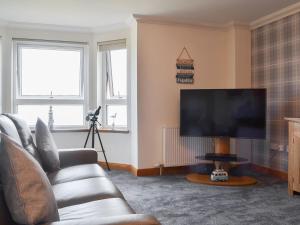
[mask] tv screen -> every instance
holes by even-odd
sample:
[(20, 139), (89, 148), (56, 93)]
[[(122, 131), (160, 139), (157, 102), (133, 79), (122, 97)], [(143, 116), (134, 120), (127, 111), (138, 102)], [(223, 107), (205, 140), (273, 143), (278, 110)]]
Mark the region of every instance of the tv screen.
[(181, 90), (180, 95), (180, 136), (198, 136), (221, 137), (230, 137), (256, 139), (265, 139), (266, 133), (266, 89), (193, 89)]

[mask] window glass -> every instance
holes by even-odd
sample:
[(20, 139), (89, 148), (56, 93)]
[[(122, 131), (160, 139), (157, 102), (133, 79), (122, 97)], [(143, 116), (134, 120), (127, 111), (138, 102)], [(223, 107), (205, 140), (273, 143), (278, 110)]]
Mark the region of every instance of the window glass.
[(115, 126), (123, 127), (127, 126), (127, 105), (108, 105), (107, 108), (107, 125), (112, 126), (113, 126), (113, 122)]
[(127, 110), (128, 106), (127, 95), (128, 97), (127, 82), (128, 77), (127, 74), (127, 55), (126, 40), (117, 40), (102, 42), (98, 47), (98, 51), (102, 54), (98, 54), (99, 60), (101, 71), (102, 76), (101, 87), (102, 97), (101, 101), (103, 106), (103, 119), (102, 121), (104, 126), (119, 128), (126, 128), (128, 124), (127, 118), (128, 118)]
[(19, 61), (21, 81), (21, 95), (39, 96), (48, 95), (52, 92), (53, 95), (61, 95), (78, 96), (80, 95), (81, 69), (81, 55), (79, 50), (52, 49), (21, 47), (20, 50), (20, 61)]
[(112, 93), (112, 97), (120, 98), (121, 97), (126, 97), (127, 93), (127, 50), (125, 49), (121, 49), (117, 50), (114, 50), (110, 51), (111, 68), (112, 90), (108, 93)]
[[(83, 125), (83, 106), (81, 105), (53, 105), (53, 114), (54, 122), (55, 126), (70, 126)], [(34, 126), (38, 117), (39, 117), (46, 122), (48, 122), (49, 105), (18, 105), (17, 109), (17, 113), (29, 123), (29, 125)]]
[(83, 127), (85, 124), (84, 115), (87, 110), (86, 105), (87, 98), (84, 94), (86, 87), (84, 71), (86, 61), (84, 56), (87, 49), (86, 44), (57, 42), (52, 42), (28, 40), (16, 40), (14, 42), (14, 57), (15, 75), (14, 112), (18, 113), (28, 121), (31, 126), (35, 125), (37, 117), (41, 117), (46, 122), (48, 122), (49, 105), (53, 105), (54, 119), (54, 127)]

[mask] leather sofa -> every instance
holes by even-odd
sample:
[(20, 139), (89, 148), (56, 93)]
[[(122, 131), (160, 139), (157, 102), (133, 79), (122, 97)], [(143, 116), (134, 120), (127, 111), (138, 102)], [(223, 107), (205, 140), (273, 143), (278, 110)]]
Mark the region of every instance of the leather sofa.
[[(140, 214), (136, 214), (126, 201), (120, 191), (110, 180), (103, 169), (97, 163), (97, 153), (92, 149), (63, 149), (59, 151), (59, 157), (61, 166), (60, 170), (47, 174), (47, 175), (52, 186), (55, 197), (57, 203), (60, 221), (48, 223), (47, 225), (140, 225), (159, 225), (160, 223), (152, 216)], [(10, 114), (2, 114), (0, 117), (0, 130), (21, 144), (25, 150), (29, 151), (36, 147), (30, 130), (25, 121), (14, 115)], [(13, 220), (6, 205), (4, 195), (1, 189), (1, 181), (0, 184), (0, 225), (17, 225)]]

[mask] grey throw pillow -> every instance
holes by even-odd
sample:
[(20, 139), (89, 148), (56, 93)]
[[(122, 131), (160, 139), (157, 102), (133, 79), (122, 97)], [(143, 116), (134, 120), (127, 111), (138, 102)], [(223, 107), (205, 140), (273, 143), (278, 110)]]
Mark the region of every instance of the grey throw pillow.
[(1, 182), (4, 193), (4, 197), (13, 220), (19, 224), (39, 224), (48, 222), (59, 221), (59, 216), (56, 202), (51, 185), (45, 173), (37, 161), (26, 151), (22, 147), (9, 137), (1, 132), (0, 134), (1, 141), (0, 156), (0, 172)]
[(46, 124), (39, 118), (38, 118), (35, 129), (36, 141), (37, 148), (42, 161), (43, 168), (48, 172), (52, 172), (56, 171), (60, 169), (60, 163), (58, 150), (51, 133), (50, 132)]
[(39, 154), (38, 154), (36, 146), (33, 140), (33, 138), (31, 134), (31, 131), (26, 121), (17, 115), (15, 114), (11, 114), (5, 113), (4, 115), (10, 119), (11, 120), (12, 120), (16, 128), (22, 143), (23, 148), (28, 152), (41, 164), (41, 160)]

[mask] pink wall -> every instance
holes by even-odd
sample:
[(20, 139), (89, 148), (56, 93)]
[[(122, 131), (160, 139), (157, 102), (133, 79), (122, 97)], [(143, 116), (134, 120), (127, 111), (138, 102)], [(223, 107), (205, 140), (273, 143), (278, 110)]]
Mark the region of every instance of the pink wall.
[[(229, 58), (237, 56), (229, 53), (228, 29), (220, 29), (177, 25), (155, 24), (138, 22), (138, 69), (137, 73), (138, 85), (137, 100), (138, 98), (138, 154), (139, 168), (153, 168), (157, 163), (162, 163), (162, 127), (167, 126), (179, 126), (179, 90), (183, 88), (231, 88), (235, 87), (235, 77), (236, 73), (233, 72), (232, 62), (237, 60)], [(176, 69), (175, 65), (176, 59), (184, 46), (188, 49), (194, 60), (195, 72), (195, 83), (192, 85), (180, 85), (175, 82)]]

